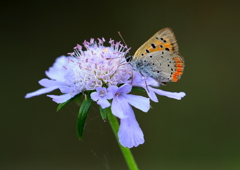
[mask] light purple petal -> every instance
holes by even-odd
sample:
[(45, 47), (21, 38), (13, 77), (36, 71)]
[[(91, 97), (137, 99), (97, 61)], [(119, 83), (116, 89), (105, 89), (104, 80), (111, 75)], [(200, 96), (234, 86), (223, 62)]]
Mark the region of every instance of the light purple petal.
[(127, 101), (128, 102), (135, 107), (145, 112), (147, 112), (150, 108), (150, 102), (149, 98), (144, 97), (130, 94), (124, 96)]
[(66, 86), (67, 84), (66, 83), (53, 80), (46, 79), (42, 79), (39, 81), (40, 82), (38, 83), (44, 87), (57, 87)]
[(120, 92), (124, 94), (126, 94), (130, 92), (132, 88), (132, 86), (128, 84), (124, 84), (126, 85), (122, 85), (118, 90), (118, 92)]
[(146, 80), (148, 86), (150, 86), (159, 87), (159, 83), (152, 78), (151, 77), (147, 77)]
[(146, 91), (150, 99), (155, 102), (158, 102), (158, 99), (156, 95), (152, 89), (154, 89), (152, 87), (148, 86), (148, 90), (147, 88)]
[(142, 131), (140, 127), (139, 126), (138, 122), (137, 122), (132, 109), (131, 106), (128, 106), (128, 114), (129, 116), (127, 118), (119, 120), (121, 121), (118, 134), (119, 140), (122, 146), (130, 148), (135, 147), (136, 147), (139, 145), (144, 143), (144, 136)]
[(29, 93), (28, 92), (25, 96), (25, 98), (29, 98), (40, 95), (50, 92), (58, 88), (56, 87), (46, 87), (48, 88), (43, 88), (33, 92)]
[(59, 87), (60, 91), (63, 93), (70, 93), (71, 92), (73, 88), (65, 85), (66, 86)]
[(97, 92), (92, 92), (90, 95), (92, 100), (95, 101), (97, 101), (99, 98), (99, 96)]
[(116, 86), (109, 86), (107, 90), (108, 90), (108, 93), (109, 91), (112, 95), (113, 97), (115, 95), (118, 90), (118, 87)]
[(54, 102), (59, 103), (64, 103), (65, 102), (76, 95), (77, 94), (66, 93), (68, 94), (58, 95), (60, 96), (56, 95), (46, 95), (51, 98), (52, 98)]
[(133, 82), (133, 86), (143, 87), (145, 90), (147, 85), (150, 86), (159, 87), (159, 83), (150, 77), (143, 78), (143, 76), (139, 73), (135, 73), (134, 75)]
[(55, 62), (52, 67), (50, 67), (48, 71), (45, 71), (45, 74), (50, 78), (56, 80), (60, 80), (58, 81), (64, 80), (62, 72), (66, 71), (66, 70), (63, 66), (67, 64), (68, 60), (69, 57), (63, 56), (59, 57), (55, 60)]
[(112, 99), (113, 98), (113, 94), (110, 92), (108, 92), (105, 97), (107, 99)]
[(100, 97), (97, 103), (98, 104), (103, 108), (101, 109), (104, 109), (110, 106), (110, 104), (108, 100), (106, 99), (102, 99)]
[(104, 87), (97, 87), (96, 90), (98, 93), (102, 90), (106, 92), (107, 92), (106, 88)]
[(134, 72), (133, 77), (132, 84), (137, 84), (142, 81), (142, 75), (138, 72)]
[(113, 114), (114, 115), (119, 118), (125, 118), (127, 117), (126, 113), (128, 112), (127, 106), (129, 105), (124, 99), (123, 97), (115, 97), (112, 102), (111, 110)]
[[(107, 89), (106, 99), (112, 99), (114, 96), (115, 93), (112, 92), (115, 91), (116, 93), (117, 89), (118, 89), (116, 86), (115, 87), (111, 87), (111, 86)], [(113, 90), (112, 88), (114, 88)], [(114, 90), (114, 89), (116, 89)]]
[(171, 98), (178, 99), (176, 100), (181, 100), (181, 98), (183, 98), (186, 94), (183, 92), (169, 92), (158, 89), (153, 89), (155, 88), (151, 89), (156, 93), (160, 95), (165, 96)]

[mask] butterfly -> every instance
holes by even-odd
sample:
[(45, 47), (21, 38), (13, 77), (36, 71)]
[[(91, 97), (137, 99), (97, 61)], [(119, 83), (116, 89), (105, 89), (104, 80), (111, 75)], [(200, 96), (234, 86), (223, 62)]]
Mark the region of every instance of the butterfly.
[(184, 59), (179, 53), (178, 45), (174, 34), (170, 28), (164, 28), (159, 31), (155, 34), (147, 41), (135, 52), (134, 56), (127, 58), (127, 60), (133, 68), (135, 70), (141, 73), (142, 76), (147, 77), (149, 76), (164, 86), (168, 82), (176, 82), (180, 79), (184, 69)]

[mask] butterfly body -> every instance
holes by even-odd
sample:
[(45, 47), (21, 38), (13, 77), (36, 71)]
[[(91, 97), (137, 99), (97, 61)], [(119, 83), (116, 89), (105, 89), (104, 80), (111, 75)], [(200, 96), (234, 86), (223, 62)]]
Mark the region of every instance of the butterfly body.
[(155, 34), (135, 52), (134, 56), (130, 60), (129, 62), (133, 68), (135, 70), (141, 73), (145, 77), (150, 77), (154, 79), (159, 83), (164, 84), (167, 82), (177, 82), (180, 78), (183, 72), (184, 66), (184, 61), (183, 57), (179, 54), (178, 50), (178, 46), (174, 35), (170, 28), (164, 28)]

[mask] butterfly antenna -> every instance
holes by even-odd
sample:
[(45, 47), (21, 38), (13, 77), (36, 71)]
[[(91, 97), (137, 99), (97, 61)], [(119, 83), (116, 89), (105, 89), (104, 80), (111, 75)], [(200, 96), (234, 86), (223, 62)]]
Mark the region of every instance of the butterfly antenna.
[[(119, 30), (118, 33), (120, 37), (125, 45), (126, 47), (127, 45), (125, 41), (120, 32)], [(129, 50), (128, 52), (129, 56), (131, 56)]]

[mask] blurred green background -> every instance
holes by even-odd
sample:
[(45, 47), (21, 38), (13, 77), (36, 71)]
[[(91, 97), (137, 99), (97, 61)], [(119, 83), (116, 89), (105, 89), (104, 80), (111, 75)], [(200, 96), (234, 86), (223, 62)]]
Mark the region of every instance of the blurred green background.
[(180, 51), (186, 62), (185, 71), (179, 83), (170, 83), (161, 89), (174, 92), (184, 91), (188, 95), (180, 101), (159, 96), (159, 103), (152, 103), (153, 108), (147, 113), (135, 110), (136, 117), (145, 135), (145, 143), (132, 150), (140, 169), (167, 170), (240, 170), (240, 133), (239, 92), (240, 78), (239, 74), (240, 52), (239, 48), (240, 28), (240, 1), (200, 1), (178, 0), (166, 1), (161, 0), (137, 1), (57, 1), (45, 2), (39, 1), (6, 1), (0, 3), (0, 26), (1, 85), (2, 93), (1, 97), (0, 142), (0, 169), (7, 170), (15, 169), (20, 170), (50, 170), (54, 169), (63, 170), (67, 169), (76, 170), (82, 169), (115, 170), (128, 169), (116, 142), (108, 122), (103, 122), (100, 116), (97, 105), (93, 105), (89, 114), (82, 141), (78, 140), (75, 128), (78, 110), (78, 106), (71, 104), (59, 112), (55, 112), (57, 105), (44, 95), (28, 99), (24, 99), (25, 94), (40, 88), (38, 80), (46, 77), (44, 73), (53, 63), (58, 56), (72, 52), (75, 45), (91, 38), (105, 37), (106, 41), (112, 38), (119, 41), (118, 30), (122, 33), (128, 46), (132, 47), (131, 54), (153, 34), (164, 27), (172, 28), (178, 40)]

